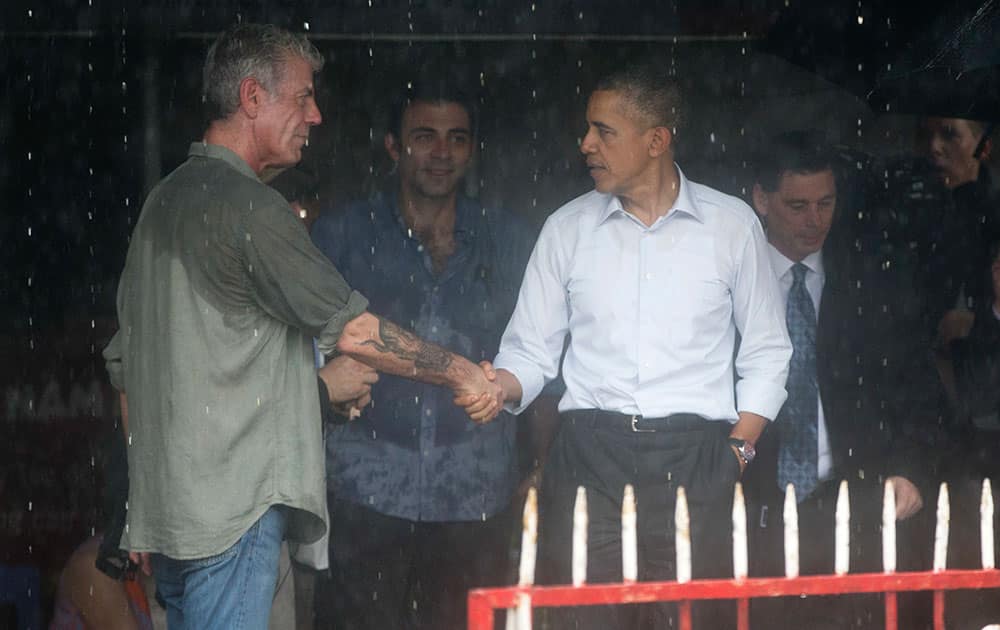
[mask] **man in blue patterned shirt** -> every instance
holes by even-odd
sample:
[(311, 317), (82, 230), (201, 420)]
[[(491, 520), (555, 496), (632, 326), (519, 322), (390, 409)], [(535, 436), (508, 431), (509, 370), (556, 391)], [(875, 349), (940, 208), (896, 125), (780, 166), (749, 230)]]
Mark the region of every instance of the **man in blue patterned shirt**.
[[(492, 424), (476, 425), (453, 403), (448, 389), (417, 384), (385, 374), (372, 392), (373, 402), (357, 420), (332, 432), (328, 439), (327, 464), (331, 518), (330, 564), (333, 580), (329, 602), (319, 601), (344, 628), (464, 628), (466, 595), (471, 587), (503, 582), (510, 520), (504, 516), (517, 483), (514, 417), (504, 411)], [(363, 291), (377, 312), (472, 360), (492, 358), (514, 305), (524, 268), (534, 242), (534, 232), (514, 215), (487, 208), (457, 192), (475, 153), (475, 111), (471, 101), (447, 81), (436, 79), (412, 87), (393, 109), (384, 145), (399, 170), (388, 192), (320, 217), (313, 228), (313, 240), (351, 284)]]

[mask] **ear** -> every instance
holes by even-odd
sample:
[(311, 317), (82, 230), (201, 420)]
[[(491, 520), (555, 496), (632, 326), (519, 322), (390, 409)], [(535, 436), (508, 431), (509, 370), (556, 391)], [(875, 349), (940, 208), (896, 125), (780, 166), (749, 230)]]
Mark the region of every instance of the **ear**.
[(652, 134), (649, 141), (648, 149), (650, 157), (658, 157), (672, 148), (672, 132), (666, 127), (658, 126), (651, 129)]
[(266, 98), (266, 91), (260, 83), (254, 77), (247, 77), (242, 80), (239, 87), (240, 107), (250, 118), (256, 118), (264, 98)]
[(400, 148), (394, 135), (390, 132), (385, 134), (384, 139), (384, 145), (387, 152), (394, 162), (398, 162), (400, 158)]
[(752, 191), (752, 198), (754, 209), (760, 216), (765, 217), (768, 215), (768, 197), (766, 191), (758, 184), (754, 184)]
[(982, 141), (982, 145), (978, 156), (980, 161), (984, 162), (989, 160), (991, 155), (992, 150), (993, 142), (992, 138), (988, 138)]

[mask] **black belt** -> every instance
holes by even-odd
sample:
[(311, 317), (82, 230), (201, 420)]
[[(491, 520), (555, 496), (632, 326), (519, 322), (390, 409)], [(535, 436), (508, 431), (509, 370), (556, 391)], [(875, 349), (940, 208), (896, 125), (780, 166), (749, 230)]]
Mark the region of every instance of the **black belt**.
[(645, 417), (639, 414), (628, 414), (592, 409), (570, 410), (561, 414), (563, 418), (578, 425), (609, 427), (619, 427), (629, 431), (638, 433), (653, 432), (686, 431), (711, 428), (717, 425), (715, 421), (710, 421), (699, 415), (687, 413), (674, 414), (663, 417)]

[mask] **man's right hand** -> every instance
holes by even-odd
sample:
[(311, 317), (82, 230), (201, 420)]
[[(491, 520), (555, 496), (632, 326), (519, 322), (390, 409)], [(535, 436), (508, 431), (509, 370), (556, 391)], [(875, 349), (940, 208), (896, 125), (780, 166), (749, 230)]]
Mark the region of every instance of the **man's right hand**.
[(129, 560), (137, 566), (145, 575), (150, 576), (152, 575), (152, 568), (150, 560), (150, 554), (147, 552), (128, 552)]
[(974, 322), (975, 314), (969, 311), (957, 309), (946, 312), (939, 323), (937, 343), (939, 349), (946, 352), (951, 341), (958, 339), (968, 337)]
[(348, 405), (359, 410), (366, 406), (371, 400), (371, 386), (378, 381), (378, 374), (374, 369), (345, 355), (341, 355), (331, 360), (318, 370), (318, 375), (325, 383), (331, 403), (338, 409)]
[(472, 420), (478, 423), (486, 423), (494, 419), (502, 410), (505, 400), (504, 388), (496, 380), (496, 372), (490, 362), (484, 361), (479, 364), (479, 369), (471, 372), (465, 384), (455, 390), (454, 404), (462, 407)]

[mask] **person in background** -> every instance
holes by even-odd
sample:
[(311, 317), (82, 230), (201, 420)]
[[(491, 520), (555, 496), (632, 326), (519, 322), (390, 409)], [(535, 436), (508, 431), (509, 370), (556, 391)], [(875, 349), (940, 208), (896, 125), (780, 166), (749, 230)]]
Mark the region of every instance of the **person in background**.
[(994, 179), (986, 163), (993, 151), (992, 124), (980, 121), (957, 118), (928, 117), (920, 121), (918, 128), (918, 148), (929, 163), (932, 176), (949, 192), (943, 196), (945, 204), (920, 237), (923, 264), (920, 271), (926, 302), (927, 316), (937, 332), (939, 345), (963, 328), (964, 313), (976, 310), (978, 304), (989, 292), (989, 246), (1000, 234), (1000, 200)]
[[(489, 425), (471, 425), (445, 389), (386, 375), (373, 390), (373, 402), (355, 422), (334, 429), (328, 439), (327, 472), (333, 537), (330, 542), (331, 584), (317, 598), (319, 626), (332, 622), (339, 628), (464, 628), (467, 592), (472, 588), (507, 582), (507, 555), (512, 522), (509, 506), (518, 483), (515, 417), (505, 412)], [(315, 243), (351, 285), (365, 292), (373, 309), (408, 324), (422, 336), (464, 356), (486, 359), (494, 357), (502, 331), (510, 315), (535, 233), (520, 217), (499, 209), (485, 207), (460, 192), (477, 150), (476, 106), (459, 82), (437, 68), (427, 68), (392, 104), (383, 146), (396, 165), (388, 186), (376, 196), (321, 215), (311, 231)], [(536, 433), (552, 423), (554, 403), (548, 416), (533, 421)]]
[[(835, 511), (840, 480), (849, 480), (852, 525), (852, 571), (879, 571), (882, 480), (894, 483), (897, 520), (907, 521), (922, 508), (930, 471), (926, 452), (905, 434), (904, 425), (936, 422), (943, 401), (929, 357), (921, 358), (920, 323), (902, 309), (912, 284), (890, 268), (868, 264), (856, 253), (854, 238), (847, 238), (839, 216), (848, 211), (838, 206), (839, 156), (813, 132), (793, 131), (774, 137), (756, 161), (752, 205), (765, 222), (771, 265), (779, 283), (788, 332), (793, 348), (787, 384), (788, 397), (777, 419), (764, 433), (757, 445), (757, 458), (743, 478), (748, 503), (751, 573), (757, 576), (784, 576), (783, 511), (785, 488), (789, 483), (795, 487), (801, 533), (808, 533), (809, 543), (800, 546), (800, 572), (804, 574), (832, 574)], [(810, 598), (801, 602), (761, 599), (753, 601), (754, 623), (763, 627), (856, 628), (859, 620), (879, 617), (880, 602), (871, 597)]]

